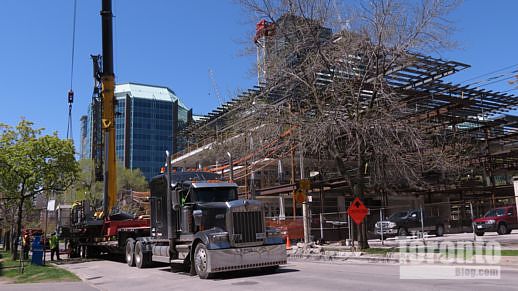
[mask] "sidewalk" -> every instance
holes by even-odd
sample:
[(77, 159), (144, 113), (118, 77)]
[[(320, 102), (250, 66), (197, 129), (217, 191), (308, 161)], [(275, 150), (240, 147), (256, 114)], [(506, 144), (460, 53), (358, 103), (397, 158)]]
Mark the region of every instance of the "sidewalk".
[[(289, 260), (303, 261), (338, 262), (360, 262), (382, 264), (399, 264), (400, 258), (400, 254), (397, 248), (392, 247), (375, 248), (378, 249), (386, 249), (386, 253), (374, 254), (362, 251), (357, 251), (353, 248), (349, 246), (342, 246), (338, 244), (318, 245), (311, 243), (307, 244), (301, 243), (297, 243), (297, 245), (292, 247), (291, 250), (287, 250), (287, 253)], [(501, 260), (499, 264), (503, 266), (513, 266), (518, 267), (518, 256), (501, 256)], [(440, 254), (436, 254), (435, 255), (440, 256)]]

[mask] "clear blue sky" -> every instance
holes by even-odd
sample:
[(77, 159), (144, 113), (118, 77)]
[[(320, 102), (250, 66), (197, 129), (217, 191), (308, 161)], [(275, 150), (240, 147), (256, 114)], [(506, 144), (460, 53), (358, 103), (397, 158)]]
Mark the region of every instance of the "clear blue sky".
[[(255, 56), (242, 57), (243, 43), (254, 29), (253, 25), (233, 0), (208, 1), (162, 1), (113, 0), (115, 19), (115, 71), (117, 82), (137, 82), (169, 86), (196, 113), (204, 114), (215, 108), (219, 102), (208, 74), (209, 69), (213, 70), (216, 82), (222, 95), (228, 100), (240, 89), (245, 89), (255, 84), (255, 77), (252, 73)], [(58, 131), (63, 138), (66, 134), (67, 120), (67, 92), (69, 88), (72, 36), (73, 0), (5, 0), (0, 3), (0, 52), (2, 59), (0, 69), (0, 122), (14, 125), (24, 116), (49, 132)], [(472, 68), (460, 74), (453, 80), (461, 81), (465, 79), (518, 63), (518, 16), (518, 1), (510, 0), (480, 1), (466, 0), (451, 17), (459, 31), (453, 36), (461, 45), (461, 49), (443, 53), (442, 57), (471, 64)], [(85, 113), (91, 97), (93, 82), (90, 55), (101, 53), (100, 0), (78, 0), (74, 78), (75, 101), (73, 110), (74, 138), (76, 145), (79, 137), (79, 117)], [(506, 83), (501, 82), (488, 87), (500, 90), (506, 90), (512, 87)]]

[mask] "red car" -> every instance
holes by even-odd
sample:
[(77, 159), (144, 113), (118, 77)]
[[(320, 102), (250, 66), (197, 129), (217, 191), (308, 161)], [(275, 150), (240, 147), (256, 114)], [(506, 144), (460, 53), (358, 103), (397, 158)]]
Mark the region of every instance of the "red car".
[(492, 232), (496, 231), (499, 235), (508, 234), (514, 229), (518, 229), (518, 221), (517, 214), (515, 206), (503, 206), (505, 207), (500, 207), (489, 210), (483, 217), (479, 218), (473, 220), (474, 229), (477, 236), (483, 236), (485, 232)]

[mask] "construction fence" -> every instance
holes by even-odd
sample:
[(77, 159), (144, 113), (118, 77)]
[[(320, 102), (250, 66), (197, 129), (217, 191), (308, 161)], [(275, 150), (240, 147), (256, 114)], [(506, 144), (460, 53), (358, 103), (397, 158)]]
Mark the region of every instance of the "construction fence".
[[(383, 228), (383, 223), (378, 224), (378, 233), (376, 231), (376, 222), (385, 221), (393, 216), (402, 216), (412, 212), (417, 213), (416, 222), (413, 228), (403, 235), (409, 236), (416, 235), (436, 235), (437, 225), (442, 225), (445, 234), (451, 233), (472, 232), (472, 220), (482, 216), (492, 208), (517, 204), (514, 196), (505, 196), (507, 197), (487, 198), (474, 200), (427, 203), (412, 207), (405, 205), (396, 205), (385, 207), (368, 207), (369, 210), (364, 220), (367, 226), (368, 239), (382, 239), (383, 231), (379, 231), (380, 227)], [(311, 229), (311, 237), (313, 241), (341, 241), (350, 240), (354, 235), (355, 223), (345, 210), (340, 212), (310, 213), (308, 218)], [(303, 222), (303, 216), (294, 216), (280, 217), (266, 217), (266, 225), (280, 228), (284, 235), (292, 240), (302, 241), (304, 237)], [(397, 233), (392, 236), (402, 235)]]

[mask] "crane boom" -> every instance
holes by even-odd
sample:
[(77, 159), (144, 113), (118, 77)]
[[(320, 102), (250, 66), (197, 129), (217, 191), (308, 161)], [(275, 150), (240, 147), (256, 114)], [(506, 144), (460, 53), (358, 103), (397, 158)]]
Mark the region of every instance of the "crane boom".
[(105, 166), (104, 177), (104, 188), (103, 213), (106, 218), (112, 210), (116, 201), (116, 167), (115, 144), (115, 99), (114, 95), (115, 85), (115, 78), (113, 66), (113, 53), (112, 0), (102, 0), (102, 9), (100, 13), (102, 20), (102, 54), (103, 58), (102, 87), (102, 124), (104, 147)]

